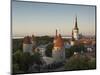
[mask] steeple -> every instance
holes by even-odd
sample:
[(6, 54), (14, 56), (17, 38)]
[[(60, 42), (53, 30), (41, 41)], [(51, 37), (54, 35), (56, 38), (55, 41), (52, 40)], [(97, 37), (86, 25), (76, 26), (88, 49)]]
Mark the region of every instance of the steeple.
[(56, 38), (57, 36), (57, 28), (56, 30)]
[(75, 18), (75, 25), (74, 29), (77, 29), (78, 31), (77, 20), (77, 15)]

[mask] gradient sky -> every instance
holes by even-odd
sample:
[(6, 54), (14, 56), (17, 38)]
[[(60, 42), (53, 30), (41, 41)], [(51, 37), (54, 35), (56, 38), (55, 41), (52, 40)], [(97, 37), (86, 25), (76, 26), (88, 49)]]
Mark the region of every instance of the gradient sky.
[(75, 5), (59, 4), (55, 4), (41, 3), (31, 2), (27, 2), (13, 1), (12, 4), (12, 35), (15, 36), (23, 36), (33, 34), (33, 33), (38, 36), (39, 35), (55, 35), (55, 29), (59, 28), (59, 31), (62, 35), (63, 36), (71, 35), (72, 29), (74, 27), (75, 17), (77, 14), (77, 20), (80, 34), (81, 33), (87, 35), (94, 35), (95, 33), (95, 6), (91, 6)]

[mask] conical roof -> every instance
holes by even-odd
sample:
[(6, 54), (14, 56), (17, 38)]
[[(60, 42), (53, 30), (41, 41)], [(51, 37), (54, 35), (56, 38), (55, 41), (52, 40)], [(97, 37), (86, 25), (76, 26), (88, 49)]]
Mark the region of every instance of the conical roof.
[(77, 29), (78, 30), (77, 20), (77, 16), (76, 15), (75, 21), (75, 25), (74, 29)]
[(54, 43), (54, 47), (63, 47), (64, 45), (63, 39), (62, 38), (60, 34), (59, 35), (55, 40), (57, 41)]

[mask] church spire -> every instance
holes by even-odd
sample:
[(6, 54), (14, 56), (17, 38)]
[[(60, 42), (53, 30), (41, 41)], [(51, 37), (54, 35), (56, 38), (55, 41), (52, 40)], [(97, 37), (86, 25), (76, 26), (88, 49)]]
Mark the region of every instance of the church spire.
[(56, 38), (58, 33), (57, 30), (56, 28), (56, 30)]
[(74, 29), (77, 29), (78, 31), (77, 20), (77, 15), (75, 18), (75, 25)]

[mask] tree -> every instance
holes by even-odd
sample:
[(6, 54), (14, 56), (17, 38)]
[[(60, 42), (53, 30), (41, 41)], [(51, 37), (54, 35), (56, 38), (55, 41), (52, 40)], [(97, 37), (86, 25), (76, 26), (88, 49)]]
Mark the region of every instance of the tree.
[(84, 45), (80, 44), (81, 45), (75, 45), (70, 48), (72, 50), (75, 52), (82, 53), (80, 52), (85, 52), (86, 49), (85, 49)]
[[(25, 52), (24, 53), (19, 50), (17, 51), (13, 54), (13, 68), (14, 66), (13, 70), (16, 74), (17, 73), (20, 71), (23, 73), (28, 71), (30, 64), (31, 66), (33, 61), (31, 60), (33, 60), (30, 54), (31, 53)], [(15, 64), (17, 64), (18, 68), (17, 68)], [(18, 71), (18, 69), (19, 69), (19, 70)]]
[(53, 44), (51, 44), (46, 47), (46, 51), (45, 52), (46, 56), (51, 57), (52, 56), (52, 52)]
[(69, 57), (73, 56), (74, 52), (79, 52), (77, 53), (85, 52), (86, 49), (85, 49), (84, 45), (75, 45), (70, 48), (68, 49), (65, 49), (65, 52), (66, 58), (71, 58)]
[(19, 50), (17, 50), (17, 51), (13, 53), (13, 63), (12, 61), (13, 72), (14, 74), (17, 73), (21, 72), (21, 68), (20, 70), (21, 66), (20, 66), (22, 59), (21, 61), (23, 53)]
[(97, 59), (93, 58), (88, 62), (89, 68), (90, 69), (96, 69), (96, 60)]
[(73, 56), (66, 62), (65, 67), (65, 69), (68, 70), (84, 70), (89, 68), (88, 64), (88, 60), (89, 61), (87, 57), (79, 56)]
[(13, 73), (15, 73), (19, 71), (19, 65), (17, 64), (13, 64)]
[(69, 57), (73, 56), (74, 52), (74, 50), (72, 49), (65, 49), (65, 52), (66, 58), (71, 58)]
[(31, 59), (32, 61), (30, 53), (26, 52), (24, 52), (21, 57), (20, 64), (19, 62), (20, 68), (20, 69), (26, 72), (28, 72), (26, 71), (30, 68), (29, 67), (32, 63)]
[(48, 36), (44, 36), (40, 37), (37, 37), (36, 39), (37, 45), (42, 45), (40, 44), (44, 45), (42, 44), (48, 44), (48, 43), (53, 41), (53, 38), (52, 38)]
[(23, 48), (22, 50), (22, 45), (23, 39), (14, 39), (12, 40), (12, 44), (13, 52), (12, 50), (13, 53), (17, 51), (19, 48), (22, 52)]
[(20, 63), (21, 59), (21, 58), (23, 54), (20, 50), (18, 50), (14, 53), (13, 54), (13, 64), (16, 63)]
[(40, 53), (36, 52), (31, 56), (33, 61), (33, 62), (39, 65), (43, 63), (41, 61), (41, 57)]
[(85, 48), (84, 45), (75, 45), (70, 48), (70, 49), (74, 51), (75, 52), (79, 52), (79, 53), (83, 51), (84, 52), (85, 52)]

